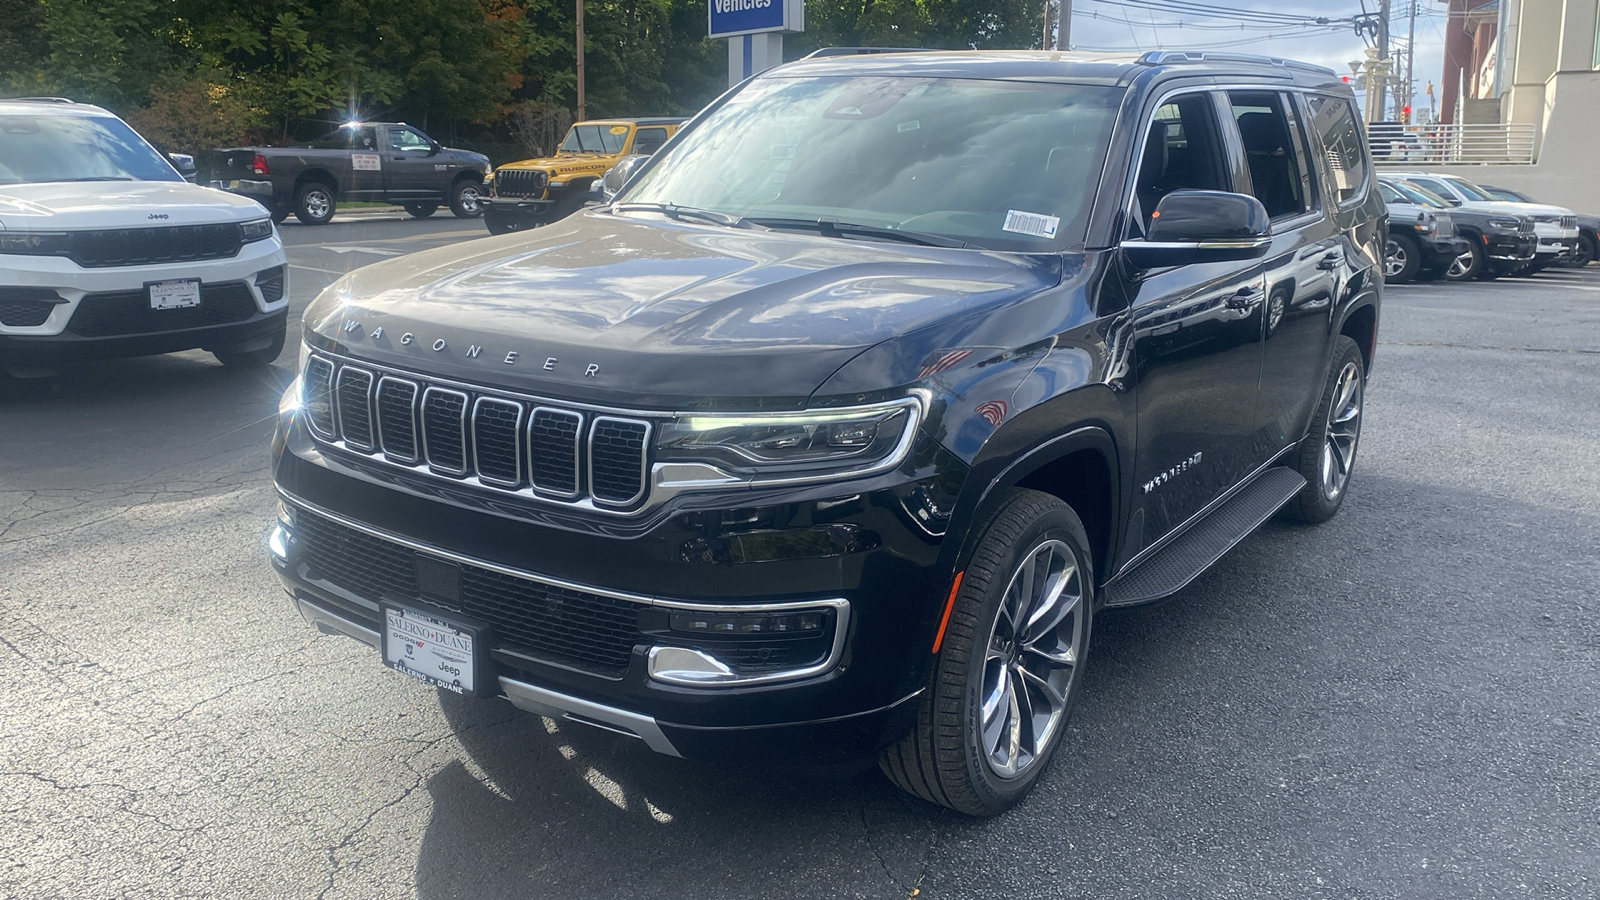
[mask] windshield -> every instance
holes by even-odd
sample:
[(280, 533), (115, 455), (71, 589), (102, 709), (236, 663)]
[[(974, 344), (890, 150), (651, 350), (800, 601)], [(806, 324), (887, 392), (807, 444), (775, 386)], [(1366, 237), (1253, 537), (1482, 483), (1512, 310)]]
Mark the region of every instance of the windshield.
[(1391, 182), (1387, 184), (1406, 197), (1419, 205), (1436, 208), (1451, 208), (1451, 204), (1432, 192), (1426, 189), (1409, 182)]
[(2, 115), (0, 119), (0, 184), (101, 180), (138, 181), (182, 181), (181, 177), (165, 159), (123, 122), (113, 117)]
[(626, 140), (629, 128), (625, 125), (588, 124), (573, 126), (559, 148), (560, 152), (577, 153), (581, 152), (611, 154), (620, 153)]
[(1454, 178), (1449, 181), (1462, 195), (1473, 201), (1493, 201), (1497, 199), (1470, 182), (1459, 178)]
[(844, 77), (768, 78), (751, 83), (679, 140), (620, 200), (693, 207), (769, 223), (775, 218), (814, 221), (822, 219), (936, 235), (992, 249), (1052, 250), (1083, 240), (1091, 201), (1101, 173), (1109, 135), (1123, 91), (1111, 88), (942, 78)]

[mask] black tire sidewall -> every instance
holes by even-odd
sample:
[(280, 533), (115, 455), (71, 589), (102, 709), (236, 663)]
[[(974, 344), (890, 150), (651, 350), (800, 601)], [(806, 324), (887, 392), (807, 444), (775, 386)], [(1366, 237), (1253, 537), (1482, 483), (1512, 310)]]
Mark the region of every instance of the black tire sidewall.
[(425, 203), (410, 203), (403, 206), (408, 215), (420, 219), (427, 218), (433, 215), (439, 208), (437, 204)]
[(1308, 483), (1285, 509), (1291, 516), (1304, 522), (1319, 523), (1332, 518), (1342, 506), (1354, 480), (1353, 465), (1359, 457), (1360, 441), (1359, 432), (1356, 444), (1356, 455), (1352, 462), (1352, 470), (1338, 498), (1328, 499), (1321, 490), (1320, 461), (1329, 426), (1329, 409), (1333, 403), (1338, 374), (1349, 361), (1356, 363), (1363, 390), (1362, 404), (1365, 405), (1366, 370), (1363, 356), (1354, 340), (1342, 334), (1336, 338), (1333, 358), (1325, 378), (1324, 389), (1315, 411), (1311, 429), (1294, 456), (1296, 470)]
[(1412, 236), (1401, 234), (1391, 234), (1388, 239), (1393, 241), (1406, 253), (1407, 261), (1403, 270), (1391, 279), (1386, 279), (1387, 283), (1400, 284), (1409, 283), (1415, 279), (1421, 263), (1420, 254), (1420, 246)]
[[(452, 213), (458, 218), (468, 219), (483, 216), (482, 195), (482, 189), (480, 185), (474, 183), (471, 179), (463, 178), (456, 181), (450, 192), (449, 203)], [(475, 210), (469, 211), (464, 207), (463, 195), (469, 187), (478, 190), (479, 196), (478, 204)]]
[[(961, 747), (969, 782), (984, 812), (993, 814), (1007, 809), (1021, 800), (1051, 763), (1081, 689), (1090, 642), (1094, 601), (1094, 569), (1085, 529), (1072, 509), (1056, 498), (1030, 491), (1015, 491), (986, 529), (973, 559), (986, 552), (985, 543), (997, 540), (996, 530), (1014, 527), (1016, 513), (1023, 510), (1029, 519), (1020, 529), (1015, 540), (1005, 541), (998, 554), (998, 563), (983, 577), (969, 566), (956, 601), (975, 616), (976, 624), (965, 644), (987, 640), (1011, 576), (1026, 554), (1050, 538), (1067, 543), (1077, 557), (1086, 594), (1083, 609), (1086, 616), (1084, 650), (1068, 690), (1066, 717), (1041, 758), (1019, 777), (1007, 780), (993, 774), (985, 760), (978, 721), (984, 664), (983, 646), (948, 646), (938, 663), (942, 669), (957, 663), (962, 676), (962, 688), (958, 703)], [(940, 701), (951, 699), (946, 691), (938, 691), (946, 695), (934, 697), (934, 709), (950, 708)], [(936, 691), (947, 686), (948, 680), (935, 677)]]

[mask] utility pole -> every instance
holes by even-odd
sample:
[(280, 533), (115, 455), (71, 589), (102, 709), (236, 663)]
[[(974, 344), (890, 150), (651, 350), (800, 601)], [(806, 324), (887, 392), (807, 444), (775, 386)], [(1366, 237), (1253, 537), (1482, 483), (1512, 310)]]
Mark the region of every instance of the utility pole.
[[(1390, 59), (1390, 24), (1391, 0), (1380, 0), (1377, 41), (1378, 57), (1382, 64)], [(1374, 88), (1376, 92), (1375, 122), (1386, 120), (1387, 96), (1388, 87), (1385, 69), (1375, 80)]]
[(1051, 13), (1052, 0), (1046, 0), (1043, 4), (1043, 27), (1041, 48), (1044, 50), (1052, 50), (1052, 44)]
[(584, 29), (584, 0), (576, 0), (576, 65), (577, 121), (583, 121), (586, 117), (585, 70), (584, 53), (585, 38)]
[(1405, 108), (1413, 110), (1412, 116), (1414, 117), (1414, 71), (1415, 51), (1414, 44), (1418, 7), (1417, 0), (1412, 0), (1409, 13), (1408, 38), (1406, 56), (1406, 74), (1404, 88)]

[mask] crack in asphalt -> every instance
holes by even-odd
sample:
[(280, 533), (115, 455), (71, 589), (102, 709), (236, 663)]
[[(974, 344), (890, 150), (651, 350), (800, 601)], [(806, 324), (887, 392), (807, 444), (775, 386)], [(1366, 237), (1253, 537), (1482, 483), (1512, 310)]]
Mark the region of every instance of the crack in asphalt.
[(1519, 347), (1469, 344), (1448, 342), (1412, 341), (1380, 341), (1378, 346), (1401, 346), (1498, 351), (1590, 355), (1600, 355), (1600, 349), (1580, 348)]

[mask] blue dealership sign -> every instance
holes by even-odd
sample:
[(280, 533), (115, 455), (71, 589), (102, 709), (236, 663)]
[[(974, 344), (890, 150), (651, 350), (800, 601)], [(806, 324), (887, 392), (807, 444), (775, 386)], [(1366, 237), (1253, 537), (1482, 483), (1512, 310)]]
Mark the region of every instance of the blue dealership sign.
[(708, 0), (709, 37), (722, 38), (750, 34), (796, 32), (803, 31), (803, 0)]

